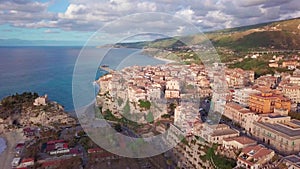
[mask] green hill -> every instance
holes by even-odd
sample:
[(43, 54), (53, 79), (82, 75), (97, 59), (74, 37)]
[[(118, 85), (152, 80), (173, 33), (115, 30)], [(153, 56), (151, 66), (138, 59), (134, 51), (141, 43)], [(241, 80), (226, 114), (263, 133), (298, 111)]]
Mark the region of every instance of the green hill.
[(207, 35), (212, 42), (216, 47), (226, 47), (231, 49), (240, 51), (241, 50), (248, 50), (260, 48), (269, 49), (284, 49), (289, 50), (296, 49), (300, 49), (300, 19), (298, 18), (296, 19), (286, 20), (250, 26), (244, 27), (225, 30), (217, 32), (213, 32), (208, 34)]
[[(294, 19), (265, 23), (254, 25), (228, 29), (205, 33), (206, 37), (212, 42), (215, 47), (222, 47), (230, 49), (236, 51), (247, 51), (251, 50), (268, 49), (286, 49), (284, 50), (300, 49), (300, 18), (296, 18)], [(192, 44), (199, 44), (203, 43), (207, 39), (203, 38), (203, 35), (193, 35), (186, 37), (180, 37), (160, 39), (154, 41), (148, 42), (124, 43), (116, 44), (120, 47), (147, 48), (156, 48), (165, 49), (176, 48), (184, 45), (181, 41), (188, 40)]]

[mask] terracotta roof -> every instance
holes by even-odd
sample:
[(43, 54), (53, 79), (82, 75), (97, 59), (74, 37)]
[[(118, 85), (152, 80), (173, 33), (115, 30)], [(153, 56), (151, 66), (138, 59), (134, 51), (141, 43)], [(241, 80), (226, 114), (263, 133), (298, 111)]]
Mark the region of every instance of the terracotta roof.
[(248, 137), (242, 136), (238, 136), (240, 137), (226, 138), (223, 140), (228, 142), (231, 141), (235, 141), (239, 143), (244, 145), (245, 144), (249, 144), (256, 143), (256, 141), (252, 139), (251, 139)]
[(243, 149), (242, 152), (249, 155), (249, 154), (255, 158), (257, 159), (265, 156), (271, 153), (272, 152), (274, 151), (271, 150), (266, 148), (262, 145), (256, 145), (254, 146), (250, 146)]
[(215, 130), (212, 135), (213, 136), (220, 136), (227, 135), (236, 134), (240, 133), (236, 130), (232, 129), (226, 129), (222, 130)]
[(230, 102), (225, 105), (227, 106), (237, 110), (243, 109), (244, 107), (238, 104), (233, 102)]
[(55, 140), (51, 141), (48, 141), (47, 144), (53, 144), (60, 143), (64, 143), (66, 141), (64, 140)]
[(34, 158), (24, 158), (21, 163), (32, 162), (34, 162)]

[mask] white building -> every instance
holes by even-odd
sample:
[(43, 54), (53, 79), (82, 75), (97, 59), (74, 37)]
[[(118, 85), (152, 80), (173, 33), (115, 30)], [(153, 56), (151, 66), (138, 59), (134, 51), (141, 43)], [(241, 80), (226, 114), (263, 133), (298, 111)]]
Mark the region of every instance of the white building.
[(194, 132), (193, 130), (195, 122), (200, 120), (199, 116), (198, 107), (199, 107), (198, 104), (188, 103), (182, 103), (182, 105), (176, 107), (174, 117), (174, 124), (180, 128), (186, 135), (192, 134)]
[(172, 81), (168, 81), (166, 84), (165, 97), (166, 98), (179, 98), (180, 96), (180, 86), (179, 81), (174, 80), (170, 80)]
[(300, 103), (300, 86), (296, 85), (291, 85), (293, 86), (283, 86), (282, 92), (284, 96), (288, 98), (294, 103)]
[(253, 89), (249, 88), (245, 88), (243, 89), (238, 89), (234, 90), (233, 97), (233, 101), (237, 103), (238, 103), (243, 106), (248, 107), (248, 101), (250, 97), (251, 94), (255, 94), (260, 93), (260, 91)]
[(222, 144), (224, 139), (226, 138), (230, 138), (239, 136), (239, 131), (235, 130), (236, 129), (231, 129), (228, 125), (222, 124), (210, 125), (206, 123), (205, 123), (203, 127), (203, 129), (201, 137), (205, 139), (207, 142), (211, 143)]
[(44, 106), (47, 105), (48, 96), (46, 95), (44, 96), (43, 96), (36, 98), (33, 104), (35, 106), (42, 106), (40, 105)]

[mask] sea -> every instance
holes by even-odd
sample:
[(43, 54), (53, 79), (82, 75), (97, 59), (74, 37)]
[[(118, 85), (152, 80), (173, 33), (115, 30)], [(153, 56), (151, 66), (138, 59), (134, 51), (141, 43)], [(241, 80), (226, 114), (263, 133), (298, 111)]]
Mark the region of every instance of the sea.
[(6, 147), (6, 143), (4, 139), (2, 138), (0, 138), (0, 154), (4, 151)]
[[(124, 67), (136, 65), (153, 65), (164, 64), (165, 62), (143, 54), (140, 49), (118, 48), (111, 49), (105, 48), (88, 47), (84, 48), (80, 47), (0, 47), (0, 99), (13, 94), (27, 92), (36, 92), (40, 95), (43, 95), (47, 94), (49, 99), (63, 105), (66, 111), (71, 112), (74, 110), (72, 91), (72, 82), (75, 65), (80, 66), (80, 75), (87, 76), (93, 73), (93, 79), (89, 79), (83, 83), (88, 87), (94, 84), (93, 82), (106, 72), (98, 67), (105, 65), (112, 69), (120, 69)], [(0, 138), (0, 153), (5, 145), (3, 139)], [(86, 103), (87, 104), (92, 100), (87, 100)]]

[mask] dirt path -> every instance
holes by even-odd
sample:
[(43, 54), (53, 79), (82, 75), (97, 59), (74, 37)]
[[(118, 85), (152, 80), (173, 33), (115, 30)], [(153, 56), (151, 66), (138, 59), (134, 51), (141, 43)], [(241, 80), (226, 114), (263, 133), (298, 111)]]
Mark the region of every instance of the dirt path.
[(3, 153), (0, 156), (0, 164), (1, 164), (0, 168), (7, 169), (11, 168), (11, 164), (12, 160), (14, 157), (15, 153), (14, 149), (17, 143), (24, 140), (23, 134), (22, 134), (21, 130), (17, 130), (15, 131), (9, 132), (1, 135), (1, 137), (5, 139), (6, 140), (6, 144), (7, 146)]

